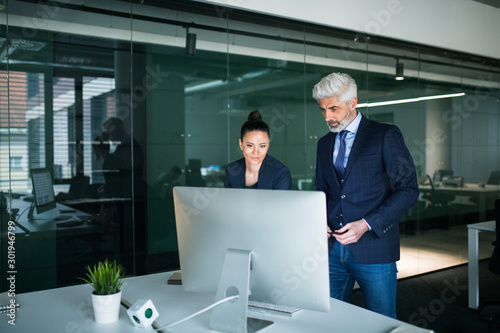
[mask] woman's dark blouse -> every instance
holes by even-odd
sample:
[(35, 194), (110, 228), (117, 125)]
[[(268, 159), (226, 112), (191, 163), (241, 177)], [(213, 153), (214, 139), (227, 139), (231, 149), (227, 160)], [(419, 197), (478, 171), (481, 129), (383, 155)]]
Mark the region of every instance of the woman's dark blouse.
[[(260, 168), (257, 185), (257, 189), (276, 189), (287, 190), (291, 188), (292, 183), (290, 171), (285, 165), (270, 155), (267, 155), (263, 161)], [(245, 159), (243, 158), (236, 161), (229, 163), (226, 168), (226, 175), (224, 185), (227, 188), (245, 188), (245, 176), (246, 168)]]

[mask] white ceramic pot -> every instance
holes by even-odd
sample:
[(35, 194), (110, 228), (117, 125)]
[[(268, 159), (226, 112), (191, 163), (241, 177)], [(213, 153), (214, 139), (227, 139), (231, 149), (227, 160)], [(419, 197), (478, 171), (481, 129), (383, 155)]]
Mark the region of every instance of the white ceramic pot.
[(110, 295), (99, 295), (91, 294), (92, 298), (92, 302), (94, 313), (94, 317), (96, 322), (102, 324), (107, 324), (112, 323), (117, 321), (119, 317), (120, 304), (121, 300), (121, 291), (117, 293)]

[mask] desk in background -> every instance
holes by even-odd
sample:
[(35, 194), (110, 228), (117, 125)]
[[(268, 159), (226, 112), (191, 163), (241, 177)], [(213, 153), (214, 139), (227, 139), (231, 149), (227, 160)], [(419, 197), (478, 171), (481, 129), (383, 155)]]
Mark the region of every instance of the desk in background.
[(101, 207), (103, 205), (108, 205), (131, 204), (132, 200), (129, 198), (79, 198), (77, 199), (68, 199), (61, 201), (61, 205), (62, 204), (72, 207), (85, 212), (89, 214), (93, 214), (100, 213)]
[[(487, 184), (483, 185), (471, 183), (467, 183), (462, 187), (455, 187), (451, 186), (435, 185), (434, 188), (435, 191), (445, 193), (457, 195), (470, 196), (480, 196), (484, 197), (489, 196), (496, 196), (500, 194), (500, 186)], [(429, 185), (419, 185), (419, 190), (422, 192), (428, 192), (432, 190), (432, 187)]]
[[(119, 320), (115, 323), (106, 325), (95, 324), (90, 296), (91, 290), (88, 284), (22, 294), (16, 296), (21, 308), (16, 313), (16, 327), (8, 325), (8, 317), (4, 316), (0, 320), (0, 332), (76, 332), (87, 333), (112, 332), (121, 333), (154, 332), (150, 329), (139, 329), (134, 327), (127, 315), (125, 308), (121, 307)], [(329, 312), (319, 312), (302, 310), (288, 317), (265, 314), (260, 315), (275, 321), (273, 325), (263, 331), (267, 333), (280, 332), (293, 333), (316, 332), (355, 332), (388, 333), (401, 326), (407, 326), (415, 330), (403, 332), (429, 332), (388, 317), (337, 300), (331, 299), (331, 308)], [(214, 302), (214, 296), (187, 292), (177, 285), (168, 285), (167, 280), (174, 273), (168, 272), (135, 277), (126, 279), (122, 292), (125, 299), (132, 303), (140, 299), (151, 299), (160, 315), (156, 322), (165, 326), (206, 307)], [(169, 329), (170, 333), (181, 332), (208, 332), (209, 318), (211, 310)]]
[[(53, 288), (63, 285), (75, 284), (77, 275), (72, 272), (76, 270), (84, 270), (84, 266), (90, 263), (87, 259), (92, 257), (96, 249), (94, 240), (102, 236), (103, 226), (86, 223), (78, 226), (68, 227), (57, 227), (57, 223), (68, 220), (56, 220), (49, 216), (65, 215), (71, 218), (74, 217), (84, 221), (90, 219), (90, 215), (58, 203), (55, 210), (41, 215), (35, 215), (35, 219), (29, 221), (27, 216), (29, 208), (32, 203), (19, 198), (10, 200), (8, 207), (13, 211), (19, 211), (11, 217), (16, 221), (15, 232), (15, 254), (17, 274), (16, 281), (17, 291), (22, 292)], [(0, 286), (3, 290), (7, 290), (7, 281), (5, 275), (8, 270), (6, 260), (0, 260), (2, 272), (0, 274), (1, 279)], [(3, 249), (2, 253), (6, 254), (7, 244), (6, 240), (7, 234), (5, 229), (0, 235), (2, 239), (1, 245)]]
[[(10, 206), (11, 210), (18, 210), (17, 214), (11, 217), (17, 222), (18, 228), (16, 228), (16, 233), (25, 233), (29, 234), (34, 233), (34, 234), (55, 232), (55, 230), (63, 232), (73, 232), (76, 230), (80, 230), (77, 232), (85, 232), (85, 230), (89, 231), (93, 226), (85, 225), (69, 228), (57, 228), (56, 223), (65, 221), (61, 220), (57, 220), (53, 218), (47, 218), (43, 215), (37, 216), (36, 214), (34, 220), (28, 220), (28, 211), (32, 203), (32, 202), (19, 199), (12, 199), (9, 206)], [(57, 203), (54, 212), (46, 213), (42, 213), (47, 215), (50, 214), (57, 216), (58, 214), (85, 220), (90, 219), (90, 215), (77, 209), (74, 209), (60, 203)]]
[(469, 308), (476, 309), (479, 307), (479, 279), (478, 266), (479, 244), (479, 232), (485, 231), (496, 232), (495, 221), (489, 221), (477, 223), (467, 225), (468, 229), (468, 300)]
[(477, 203), (477, 209), (479, 212), (479, 218), (484, 220), (486, 211), (494, 207), (493, 203), (495, 199), (500, 197), (500, 186), (485, 184), (487, 185), (467, 183), (462, 187), (444, 186), (437, 184), (432, 189), (431, 185), (419, 185), (419, 191), (423, 193), (428, 193), (433, 191), (437, 194), (460, 196), (468, 197)]

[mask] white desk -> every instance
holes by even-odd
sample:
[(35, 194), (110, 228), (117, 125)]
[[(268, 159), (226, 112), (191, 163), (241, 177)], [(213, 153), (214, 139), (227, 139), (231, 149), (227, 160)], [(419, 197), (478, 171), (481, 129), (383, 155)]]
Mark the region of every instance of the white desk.
[[(16, 313), (15, 326), (8, 324), (9, 318), (3, 313), (0, 317), (0, 332), (66, 332), (93, 333), (104, 332), (108, 333), (155, 332), (151, 329), (135, 328), (128, 318), (125, 308), (121, 307), (119, 320), (115, 323), (106, 325), (95, 324), (90, 296), (91, 289), (88, 285), (75, 286), (16, 295), (21, 307)], [(267, 319), (271, 317), (275, 324), (262, 331), (266, 333), (279, 332), (293, 333), (316, 332), (354, 332), (387, 333), (403, 325), (414, 330), (405, 332), (423, 332), (424, 330), (343, 302), (331, 299), (331, 311), (323, 313), (305, 310), (298, 311), (291, 318), (264, 314)], [(168, 285), (167, 280), (173, 273), (169, 272), (131, 278), (127, 279), (123, 287), (123, 297), (132, 303), (140, 299), (152, 299), (160, 315), (156, 322), (162, 325), (167, 325), (185, 317), (213, 303), (214, 296), (191, 293), (183, 291), (182, 286)], [(208, 326), (211, 309), (199, 316), (171, 328), (168, 332), (209, 332)]]
[(469, 308), (477, 309), (479, 305), (479, 282), (478, 263), (479, 241), (479, 232), (485, 231), (496, 232), (495, 221), (488, 221), (486, 222), (481, 222), (467, 225), (468, 229), (468, 300)]

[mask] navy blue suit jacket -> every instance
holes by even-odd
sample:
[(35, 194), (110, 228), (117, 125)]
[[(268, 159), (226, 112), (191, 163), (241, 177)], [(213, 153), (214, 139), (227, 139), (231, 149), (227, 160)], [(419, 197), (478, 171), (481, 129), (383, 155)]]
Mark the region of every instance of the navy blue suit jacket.
[(337, 134), (330, 132), (318, 141), (317, 152), (316, 188), (326, 194), (327, 204), (328, 223), (332, 230), (336, 229), (340, 220), (344, 224), (364, 218), (372, 229), (364, 234), (356, 243), (349, 245), (350, 250), (359, 262), (365, 264), (373, 264), (394, 262), (400, 259), (399, 226), (399, 219), (411, 206), (416, 200), (419, 194), (415, 169), (413, 160), (405, 144), (404, 139), (399, 129), (395, 126), (376, 122), (362, 117), (345, 169), (343, 186), (336, 175), (333, 165), (333, 151), (334, 141)]
[[(263, 161), (259, 170), (258, 183), (258, 189), (278, 189), (287, 190), (291, 188), (292, 183), (290, 171), (284, 164), (271, 156), (267, 155)], [(224, 187), (229, 188), (245, 188), (245, 177), (246, 167), (245, 160), (243, 157), (242, 159), (232, 162), (227, 165)]]

